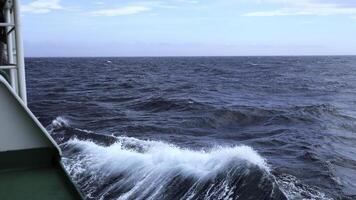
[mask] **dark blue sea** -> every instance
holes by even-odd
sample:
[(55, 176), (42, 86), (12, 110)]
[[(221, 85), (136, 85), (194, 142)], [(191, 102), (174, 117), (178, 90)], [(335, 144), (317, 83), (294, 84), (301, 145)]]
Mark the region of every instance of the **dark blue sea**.
[(180, 57), (148, 58), (30, 58), (26, 59), (29, 106), (62, 149), (64, 165), (87, 199), (171, 200), (180, 199), (225, 200), (296, 199), (324, 200), (329, 199), (356, 199), (356, 57), (341, 56), (337, 57)]

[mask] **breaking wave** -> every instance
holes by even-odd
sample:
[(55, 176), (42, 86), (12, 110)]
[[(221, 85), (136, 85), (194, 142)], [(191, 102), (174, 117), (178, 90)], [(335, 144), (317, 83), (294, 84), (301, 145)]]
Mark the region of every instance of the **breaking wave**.
[(71, 139), (62, 146), (70, 153), (71, 157), (63, 159), (64, 164), (89, 199), (216, 199), (286, 199), (278, 187), (265, 160), (251, 148), (247, 146), (223, 147), (216, 148), (209, 151), (193, 151), (162, 142), (152, 141), (146, 141), (125, 137), (118, 137), (117, 142), (109, 146), (103, 146), (90, 141), (84, 141), (76, 139)]
[(249, 146), (239, 146), (217, 147), (207, 150), (195, 150), (183, 148), (161, 141), (142, 140), (125, 136), (120, 137), (96, 134), (90, 131), (75, 128), (71, 127), (69, 120), (64, 117), (57, 117), (47, 128), (60, 146), (63, 151), (63, 163), (69, 173), (85, 195), (87, 199), (119, 199), (123, 200), (130, 199), (161, 199), (166, 200), (180, 199), (184, 200), (193, 199), (209, 200), (222, 199), (230, 200), (279, 199), (331, 199), (315, 188), (304, 185), (297, 179), (290, 175), (279, 176), (275, 177), (265, 159)]

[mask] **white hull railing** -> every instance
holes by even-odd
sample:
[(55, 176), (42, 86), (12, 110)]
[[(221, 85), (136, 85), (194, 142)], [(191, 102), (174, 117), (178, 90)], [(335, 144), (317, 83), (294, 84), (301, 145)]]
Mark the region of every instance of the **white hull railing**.
[(20, 9), (19, 0), (6, 0), (6, 2), (1, 10), (3, 14), (4, 18), (4, 22), (0, 22), (0, 28), (5, 29), (6, 45), (6, 53), (6, 64), (1, 64), (0, 69), (9, 71), (9, 80), (12, 87), (15, 92), (23, 101), (27, 106), (27, 98), (26, 85), (25, 70), (22, 35), (21, 32)]

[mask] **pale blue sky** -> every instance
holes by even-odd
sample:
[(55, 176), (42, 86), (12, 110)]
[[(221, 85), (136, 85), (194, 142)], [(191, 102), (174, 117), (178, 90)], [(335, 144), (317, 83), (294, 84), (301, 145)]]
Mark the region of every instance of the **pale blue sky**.
[(350, 0), (138, 0), (22, 0), (23, 30), (26, 56), (209, 56), (272, 55), (330, 55), (351, 54), (356, 55), (356, 0)]

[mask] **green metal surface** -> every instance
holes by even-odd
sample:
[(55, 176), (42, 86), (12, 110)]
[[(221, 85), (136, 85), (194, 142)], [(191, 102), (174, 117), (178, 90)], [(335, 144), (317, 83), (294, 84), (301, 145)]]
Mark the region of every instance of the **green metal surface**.
[(56, 150), (55, 148), (43, 148), (39, 149), (33, 149), (23, 150), (4, 152), (0, 152), (0, 200), (13, 200), (32, 199), (40, 200), (44, 199), (55, 200), (61, 200), (82, 199), (80, 192), (76, 188), (60, 164), (60, 158), (55, 154)]
[(35, 168), (44, 167), (50, 167), (55, 161), (59, 159), (59, 158), (56, 154), (56, 149), (54, 148), (37, 148), (39, 149), (34, 149), (20, 150), (14, 151), (0, 152), (0, 172), (9, 169)]
[(5, 200), (14, 200), (18, 199), (25, 200), (42, 200), (40, 199), (49, 200), (65, 200), (80, 199), (80, 197), (76, 195), (75, 191), (71, 190), (61, 171), (56, 168), (37, 168), (35, 169), (25, 169), (12, 171), (8, 171), (0, 172), (0, 199)]

